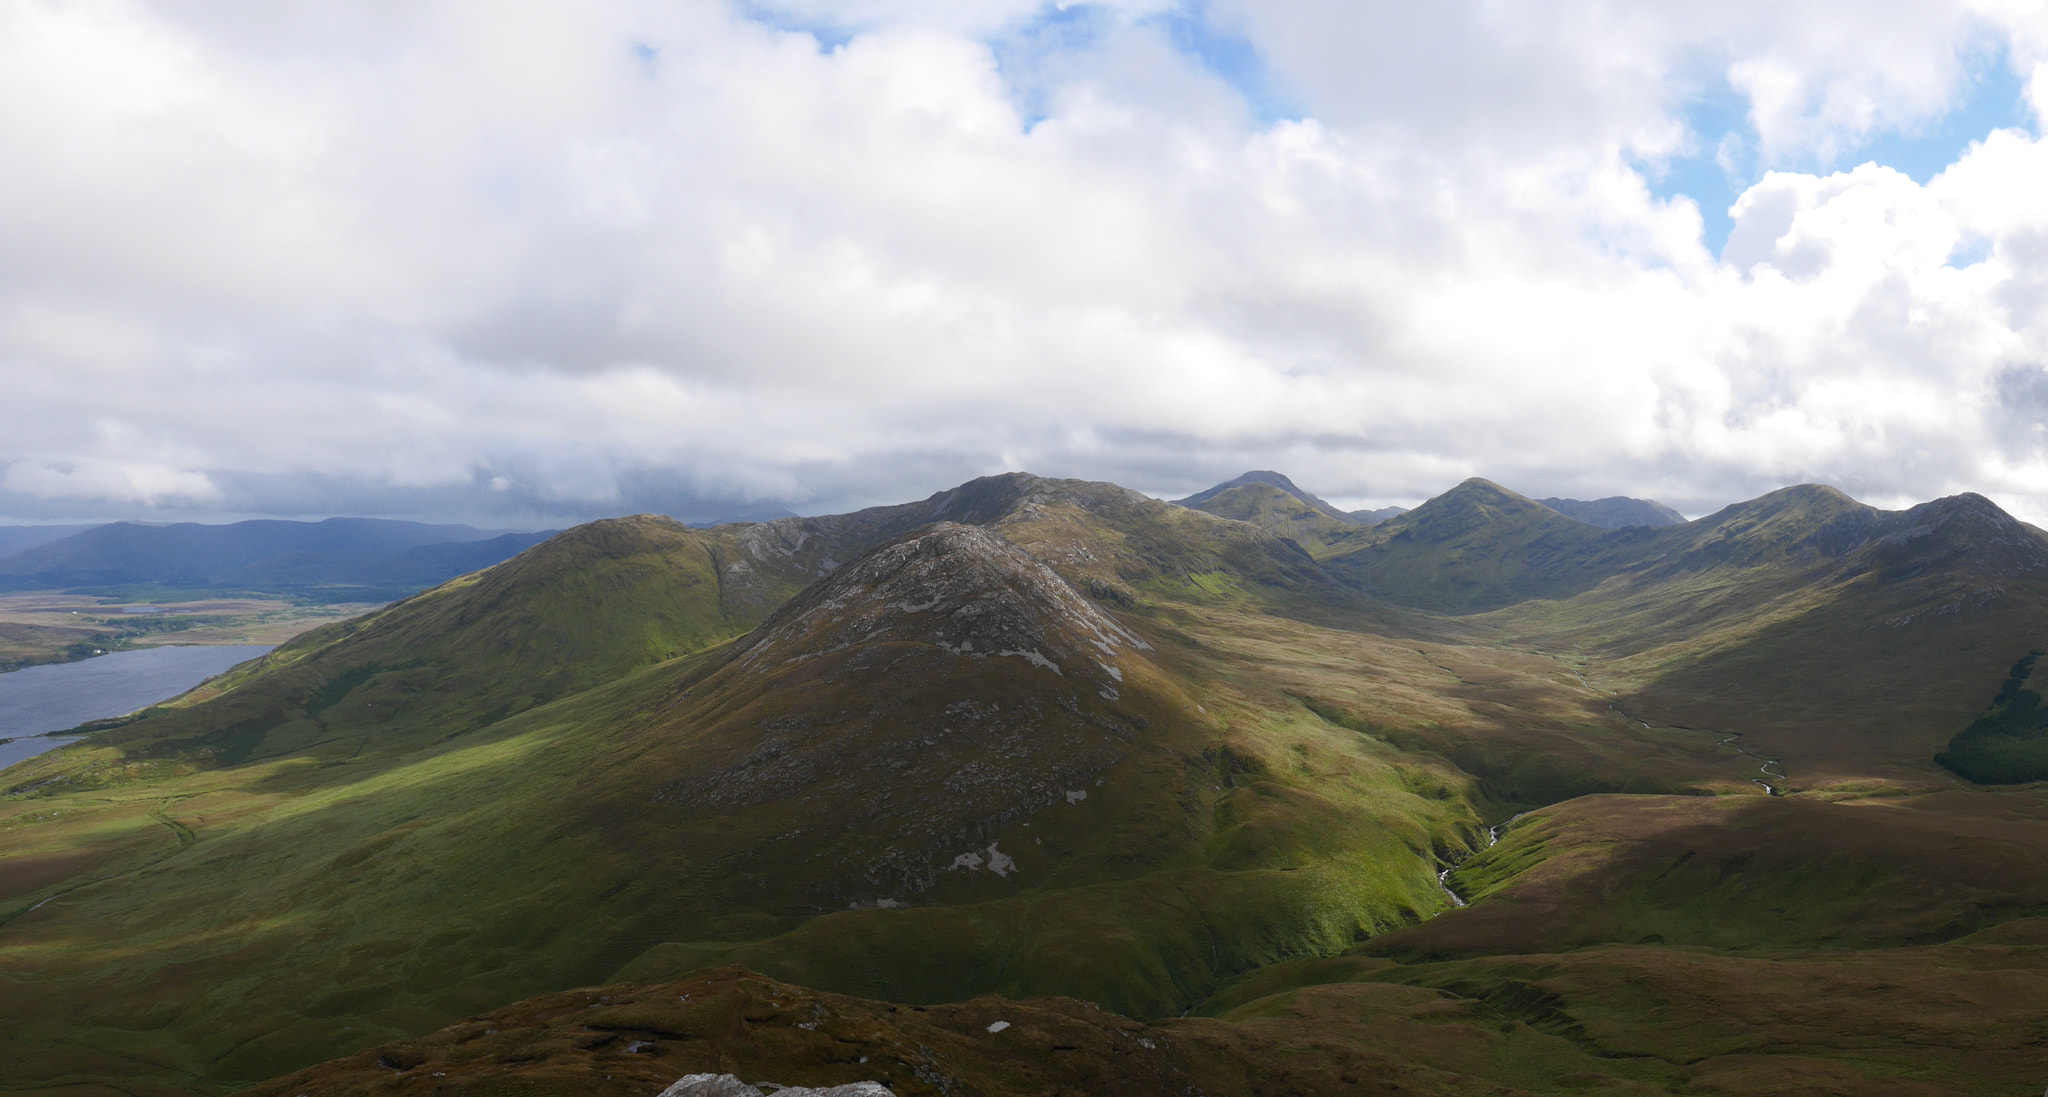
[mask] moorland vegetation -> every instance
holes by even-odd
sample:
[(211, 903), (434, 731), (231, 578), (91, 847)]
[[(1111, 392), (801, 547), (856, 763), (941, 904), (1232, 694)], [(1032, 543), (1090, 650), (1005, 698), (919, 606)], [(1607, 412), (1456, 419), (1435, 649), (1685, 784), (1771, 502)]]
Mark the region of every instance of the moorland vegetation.
[(1952, 773), (1957, 728), (2034, 718), (2024, 653), (2048, 643), (2048, 538), (1973, 495), (1885, 513), (1822, 486), (1791, 487), (1684, 524), (1596, 527), (1480, 479), (1371, 525), (1256, 473), (1177, 507), (1107, 484), (1006, 474), (891, 508), (694, 530), (652, 515), (591, 523), (366, 616), (313, 630), (202, 689), (5, 772), (0, 824), (0, 1089), (139, 1097), (261, 1087), (257, 1093), (644, 1093), (700, 1069), (810, 1086), (877, 1077), (901, 1094), (1184, 1093), (2000, 1093), (2035, 1084), (2048, 995), (2048, 802), (2039, 786), (1983, 788)]

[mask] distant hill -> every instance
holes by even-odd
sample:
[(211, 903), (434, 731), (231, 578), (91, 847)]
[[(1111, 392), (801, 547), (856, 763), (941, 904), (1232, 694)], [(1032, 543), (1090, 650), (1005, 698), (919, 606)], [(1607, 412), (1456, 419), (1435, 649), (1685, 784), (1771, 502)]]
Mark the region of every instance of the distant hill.
[(1582, 589), (1587, 582), (1578, 554), (1600, 536), (1599, 530), (1484, 479), (1473, 478), (1405, 513), (1361, 532), (1344, 551), (1324, 559), (1325, 566), (1341, 577), (1396, 602), (1432, 610), (1466, 611), (1495, 608), (1533, 597), (1553, 597)]
[(1360, 527), (1371, 526), (1406, 512), (1404, 508), (1395, 507), (1345, 512), (1295, 485), (1287, 476), (1273, 471), (1256, 470), (1173, 502), (1177, 505), (1247, 522), (1294, 541), (1317, 557), (1342, 547)]
[(33, 545), (0, 559), (0, 590), (144, 588), (248, 590), (348, 601), (385, 601), (504, 559), (551, 536), (552, 532), (512, 533), (393, 520), (338, 518), (317, 522), (258, 520), (223, 525), (111, 523)]
[(1547, 497), (1536, 501), (1576, 520), (1598, 527), (1611, 529), (1635, 526), (1660, 526), (1684, 524), (1687, 520), (1682, 514), (1656, 501), (1617, 496), (1591, 501)]
[(1397, 517), (1407, 512), (1409, 508), (1397, 506), (1390, 506), (1376, 509), (1363, 509), (1346, 513), (1356, 522), (1366, 525), (1371, 525)]
[(94, 525), (25, 525), (21, 526), (0, 526), (0, 559), (40, 544), (66, 537), (94, 528)]
[(1340, 510), (1316, 496), (1301, 489), (1283, 474), (1266, 470), (1254, 470), (1205, 490), (1172, 502), (1177, 505), (1219, 513), (1214, 504), (1223, 496), (1235, 489), (1251, 485), (1264, 485), (1277, 489), (1317, 512), (1339, 522), (1352, 523), (1356, 521), (1351, 514)]

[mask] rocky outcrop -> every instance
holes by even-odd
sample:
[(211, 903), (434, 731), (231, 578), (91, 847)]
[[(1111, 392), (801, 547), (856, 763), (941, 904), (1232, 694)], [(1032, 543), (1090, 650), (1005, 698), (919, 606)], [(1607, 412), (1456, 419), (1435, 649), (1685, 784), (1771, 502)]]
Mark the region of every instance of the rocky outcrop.
[[(703, 1073), (684, 1076), (662, 1092), (659, 1097), (764, 1097), (764, 1090), (741, 1081), (736, 1075)], [(779, 1097), (894, 1097), (893, 1091), (880, 1083), (868, 1080), (821, 1089), (799, 1086), (775, 1087), (771, 1091)]]

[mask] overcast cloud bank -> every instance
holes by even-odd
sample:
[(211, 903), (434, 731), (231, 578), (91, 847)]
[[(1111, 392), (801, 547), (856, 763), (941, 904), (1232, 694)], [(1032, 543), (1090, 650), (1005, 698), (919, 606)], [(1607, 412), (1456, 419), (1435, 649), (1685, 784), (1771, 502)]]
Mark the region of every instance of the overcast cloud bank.
[[(1538, 496), (1648, 495), (1695, 515), (1791, 482), (1824, 481), (1886, 507), (1974, 489), (2039, 523), (2048, 513), (2048, 49), (2048, 17), (2036, 3), (1443, 3), (923, 3), (265, 3), (0, 0), (0, 517), (32, 520), (369, 514), (536, 525), (646, 508), (684, 516), (835, 510), (918, 497), (977, 474), (1020, 468), (1182, 495), (1252, 467), (1277, 468), (1340, 506), (1411, 503), (1476, 474)], [(2016, 77), (2025, 127), (1988, 130), (1919, 181), (1858, 152), (1927, 131), (1966, 105), (1989, 71)], [(1738, 172), (1725, 248), (1672, 180), (1711, 162)], [(1697, 105), (1719, 94), (1745, 109), (1718, 133)]]

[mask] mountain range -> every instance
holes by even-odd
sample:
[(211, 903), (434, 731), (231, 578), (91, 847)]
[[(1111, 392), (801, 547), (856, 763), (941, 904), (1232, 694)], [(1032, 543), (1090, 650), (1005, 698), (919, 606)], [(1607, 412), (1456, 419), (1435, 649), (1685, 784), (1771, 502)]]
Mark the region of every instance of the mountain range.
[(1479, 479), (1370, 525), (1259, 472), (1173, 505), (1110, 484), (1006, 474), (890, 508), (695, 529), (649, 515), (586, 524), (369, 615), (315, 630), (191, 693), (6, 771), (0, 855), (0, 1089), (212, 1093), (256, 1082), (280, 1096), (401, 1090), (646, 1093), (697, 1070), (813, 1086), (877, 1078), (899, 1093), (1182, 1093), (1996, 1093), (2034, 1084), (2048, 985), (2048, 802), (2040, 785), (1974, 786), (1934, 761), (2048, 633), (2048, 536), (1971, 494), (1886, 513), (1818, 485), (1787, 488), (1688, 523), (1602, 527)]
[[(0, 591), (80, 589), (134, 594), (191, 593), (223, 590), (283, 594), (323, 601), (386, 601), (498, 562), (558, 532), (510, 532), (380, 519), (335, 518), (317, 522), (258, 520), (219, 525), (191, 523), (156, 525), (127, 522), (76, 528), (0, 556)], [(28, 539), (23, 529), (39, 535), (57, 527), (16, 527), (16, 542)]]

